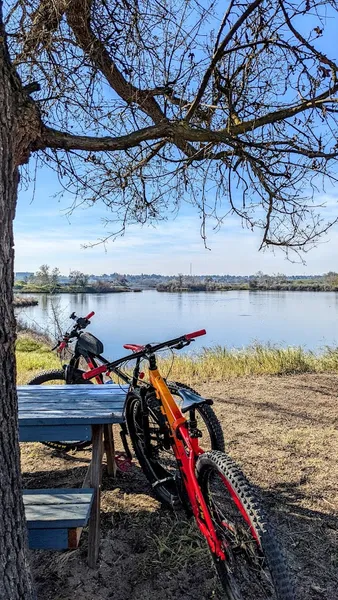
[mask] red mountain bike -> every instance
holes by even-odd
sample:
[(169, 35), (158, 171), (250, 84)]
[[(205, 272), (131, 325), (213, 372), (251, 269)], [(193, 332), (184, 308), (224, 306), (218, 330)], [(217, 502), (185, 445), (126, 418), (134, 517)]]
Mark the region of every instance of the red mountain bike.
[[(232, 600), (294, 600), (294, 594), (283, 556), (278, 547), (271, 527), (254, 490), (232, 459), (223, 452), (215, 450), (204, 452), (199, 443), (200, 435), (195, 416), (198, 408), (207, 405), (207, 400), (188, 391), (183, 393), (183, 405), (177, 404), (168, 384), (161, 374), (157, 364), (156, 353), (165, 348), (181, 349), (189, 344), (195, 337), (206, 334), (205, 329), (155, 345), (140, 346), (133, 344), (126, 345), (133, 353), (117, 360), (100, 366), (82, 374), (84, 380), (101, 376), (118, 368), (127, 361), (134, 360), (139, 366), (141, 361), (147, 361), (149, 366), (149, 385), (132, 388), (127, 397), (125, 412), (130, 437), (138, 460), (153, 489), (165, 499), (177, 494), (188, 512), (193, 515), (200, 530), (207, 542), (227, 599)], [(163, 446), (175, 458), (175, 467), (172, 471), (164, 464), (158, 451), (159, 438)]]

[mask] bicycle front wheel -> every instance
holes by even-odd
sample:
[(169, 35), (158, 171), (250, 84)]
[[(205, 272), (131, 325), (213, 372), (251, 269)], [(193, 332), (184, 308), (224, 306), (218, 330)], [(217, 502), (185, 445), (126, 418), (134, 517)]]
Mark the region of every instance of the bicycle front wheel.
[(226, 559), (222, 560), (213, 555), (215, 565), (226, 595), (227, 600), (294, 600), (294, 594), (285, 561), (277, 544), (270, 525), (254, 490), (232, 459), (222, 452), (210, 451), (199, 456), (196, 467), (197, 477), (217, 535), (221, 543)]
[[(27, 385), (58, 385), (65, 384), (65, 374), (64, 370), (52, 370), (50, 371), (45, 371), (36, 376), (29, 381)], [(79, 450), (87, 448), (91, 446), (91, 440), (86, 440), (82, 441), (60, 441), (40, 442), (44, 445), (50, 448), (63, 451), (65, 452), (73, 450)], [(84, 380), (79, 377), (76, 382), (78, 384), (92, 384), (92, 382), (88, 380)]]

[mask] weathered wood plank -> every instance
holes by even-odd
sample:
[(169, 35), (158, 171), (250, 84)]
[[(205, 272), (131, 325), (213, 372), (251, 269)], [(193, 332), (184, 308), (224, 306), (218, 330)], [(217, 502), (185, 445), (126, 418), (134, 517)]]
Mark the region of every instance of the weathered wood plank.
[(107, 463), (107, 473), (115, 478), (117, 469), (115, 458), (115, 447), (114, 442), (113, 429), (112, 425), (104, 425), (104, 446), (106, 455)]
[(26, 427), (19, 421), (19, 436), (20, 442), (30, 442), (57, 441), (61, 440), (65, 441), (82, 440), (91, 440), (91, 426), (77, 425), (50, 425), (48, 426), (44, 425), (38, 426), (30, 423)]
[(69, 547), (68, 538), (68, 529), (28, 529), (28, 542), (29, 548), (34, 549), (59, 550), (64, 550)]
[(75, 549), (79, 546), (79, 542), (83, 528), (81, 527), (79, 528), (74, 528), (68, 529), (68, 549)]
[(91, 506), (91, 502), (86, 503), (74, 504), (51, 504), (25, 505), (25, 512), (28, 529), (48, 528), (61, 528), (80, 527), (85, 525), (88, 521)]
[(48, 411), (44, 411), (37, 415), (33, 414), (29, 415), (19, 415), (19, 425), (22, 426), (69, 425), (90, 425), (99, 424), (118, 423), (124, 420), (122, 412), (118, 412), (92, 415), (93, 416), (87, 416), (80, 411), (78, 415), (69, 416), (65, 411), (61, 411), (59, 415), (49, 414)]
[(30, 414), (38, 417), (44, 414), (48, 414), (52, 417), (55, 416), (57, 417), (63, 413), (66, 417), (75, 417), (83, 414), (87, 419), (97, 415), (108, 415), (122, 412), (124, 405), (123, 401), (115, 404), (107, 403), (106, 407), (103, 403), (96, 404), (90, 407), (86, 406), (82, 407), (80, 404), (74, 408), (74, 406), (70, 407), (64, 404), (54, 404), (51, 406), (45, 404), (38, 407), (35, 405), (24, 406), (20, 403), (20, 418), (27, 418)]
[(100, 401), (102, 398), (113, 399), (116, 397), (125, 397), (129, 388), (128, 386), (121, 386), (112, 384), (108, 386), (102, 385), (67, 385), (45, 386), (37, 385), (17, 386), (18, 399), (31, 399), (35, 402), (44, 402), (44, 399), (52, 398), (61, 400), (66, 399), (67, 402), (74, 401), (81, 401), (87, 398), (92, 400), (96, 400)]
[(63, 489), (35, 489), (23, 490), (23, 501), (25, 506), (33, 505), (60, 504), (78, 504), (83, 503), (87, 504), (92, 502), (93, 490), (89, 488), (67, 488)]
[(113, 398), (100, 398), (99, 400), (95, 399), (85, 398), (82, 400), (75, 400), (72, 398), (68, 401), (67, 397), (61, 400), (53, 398), (43, 398), (36, 400), (32, 400), (32, 398), (20, 398), (20, 405), (25, 409), (35, 407), (38, 411), (43, 406), (48, 406), (48, 408), (58, 407), (60, 406), (65, 407), (69, 405), (70, 408), (78, 408), (80, 405), (89, 410), (93, 408), (93, 406), (102, 406), (103, 408), (111, 406), (123, 406), (125, 402), (125, 395), (120, 395)]

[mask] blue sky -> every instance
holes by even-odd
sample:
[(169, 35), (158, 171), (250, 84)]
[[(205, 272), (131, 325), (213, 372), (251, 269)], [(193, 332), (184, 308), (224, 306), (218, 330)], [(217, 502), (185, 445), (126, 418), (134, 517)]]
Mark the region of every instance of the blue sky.
[[(338, 271), (338, 226), (322, 238), (318, 246), (305, 255), (306, 265), (289, 262), (281, 250), (258, 252), (260, 243), (259, 234), (243, 228), (238, 218), (229, 217), (220, 231), (208, 235), (209, 250), (205, 249), (199, 233), (200, 221), (194, 208), (186, 204), (175, 220), (160, 223), (157, 227), (130, 226), (123, 237), (104, 245), (83, 249), (83, 244), (94, 243), (111, 232), (109, 227), (104, 227), (102, 220), (110, 217), (107, 210), (101, 203), (91, 207), (78, 207), (70, 216), (68, 209), (74, 199), (70, 196), (59, 200), (54, 196), (60, 189), (56, 175), (46, 168), (38, 170), (35, 191), (31, 188), (20, 192), (15, 222), (15, 271), (36, 271), (43, 262), (60, 268), (62, 274), (68, 274), (71, 269), (97, 274), (117, 271), (127, 273), (159, 273), (166, 274), (189, 273), (191, 262), (193, 274), (251, 274), (260, 270), (267, 273), (308, 274), (323, 273), (331, 270)], [(326, 35), (316, 41), (317, 46), (337, 58), (336, 21), (329, 18), (326, 24)], [(325, 221), (338, 215), (338, 190), (331, 189), (325, 194), (318, 194), (316, 201), (327, 206), (321, 210)], [(33, 158), (31, 168), (36, 163)]]
[[(338, 227), (334, 228), (318, 245), (305, 256), (306, 266), (286, 260), (282, 251), (259, 252), (259, 235), (243, 228), (238, 218), (229, 217), (219, 232), (209, 234), (208, 243), (211, 250), (205, 249), (199, 233), (200, 220), (193, 207), (186, 205), (177, 218), (154, 227), (129, 226), (124, 236), (106, 244), (84, 249), (83, 245), (96, 242), (109, 233), (110, 229), (104, 226), (102, 220), (110, 216), (108, 210), (100, 203), (91, 207), (78, 207), (71, 215), (68, 210), (74, 200), (70, 195), (60, 200), (52, 196), (59, 190), (56, 174), (43, 168), (37, 175), (35, 194), (32, 188), (20, 191), (15, 222), (15, 271), (36, 271), (42, 263), (59, 267), (62, 273), (67, 275), (72, 268), (95, 274), (118, 272), (137, 274), (142, 272), (168, 274), (189, 273), (191, 262), (193, 274), (251, 274), (260, 270), (267, 273), (308, 274), (326, 272), (330, 270), (338, 271)], [(319, 195), (317, 201), (327, 203), (323, 213), (327, 219), (338, 211), (338, 191), (333, 190), (325, 195)]]

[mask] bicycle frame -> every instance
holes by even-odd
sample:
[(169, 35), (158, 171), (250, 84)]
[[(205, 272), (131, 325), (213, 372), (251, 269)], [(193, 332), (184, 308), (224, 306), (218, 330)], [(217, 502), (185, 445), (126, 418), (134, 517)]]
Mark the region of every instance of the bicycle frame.
[(162, 405), (162, 411), (166, 416), (171, 432), (173, 439), (173, 450), (179, 466), (195, 519), (201, 532), (206, 539), (212, 552), (221, 560), (225, 560), (225, 555), (222, 549), (220, 541), (217, 536), (210, 514), (199, 485), (195, 473), (195, 468), (197, 457), (204, 451), (199, 447), (198, 439), (190, 436), (187, 420), (176, 403), (158, 369), (155, 361), (155, 357), (150, 357), (149, 381), (156, 391)]

